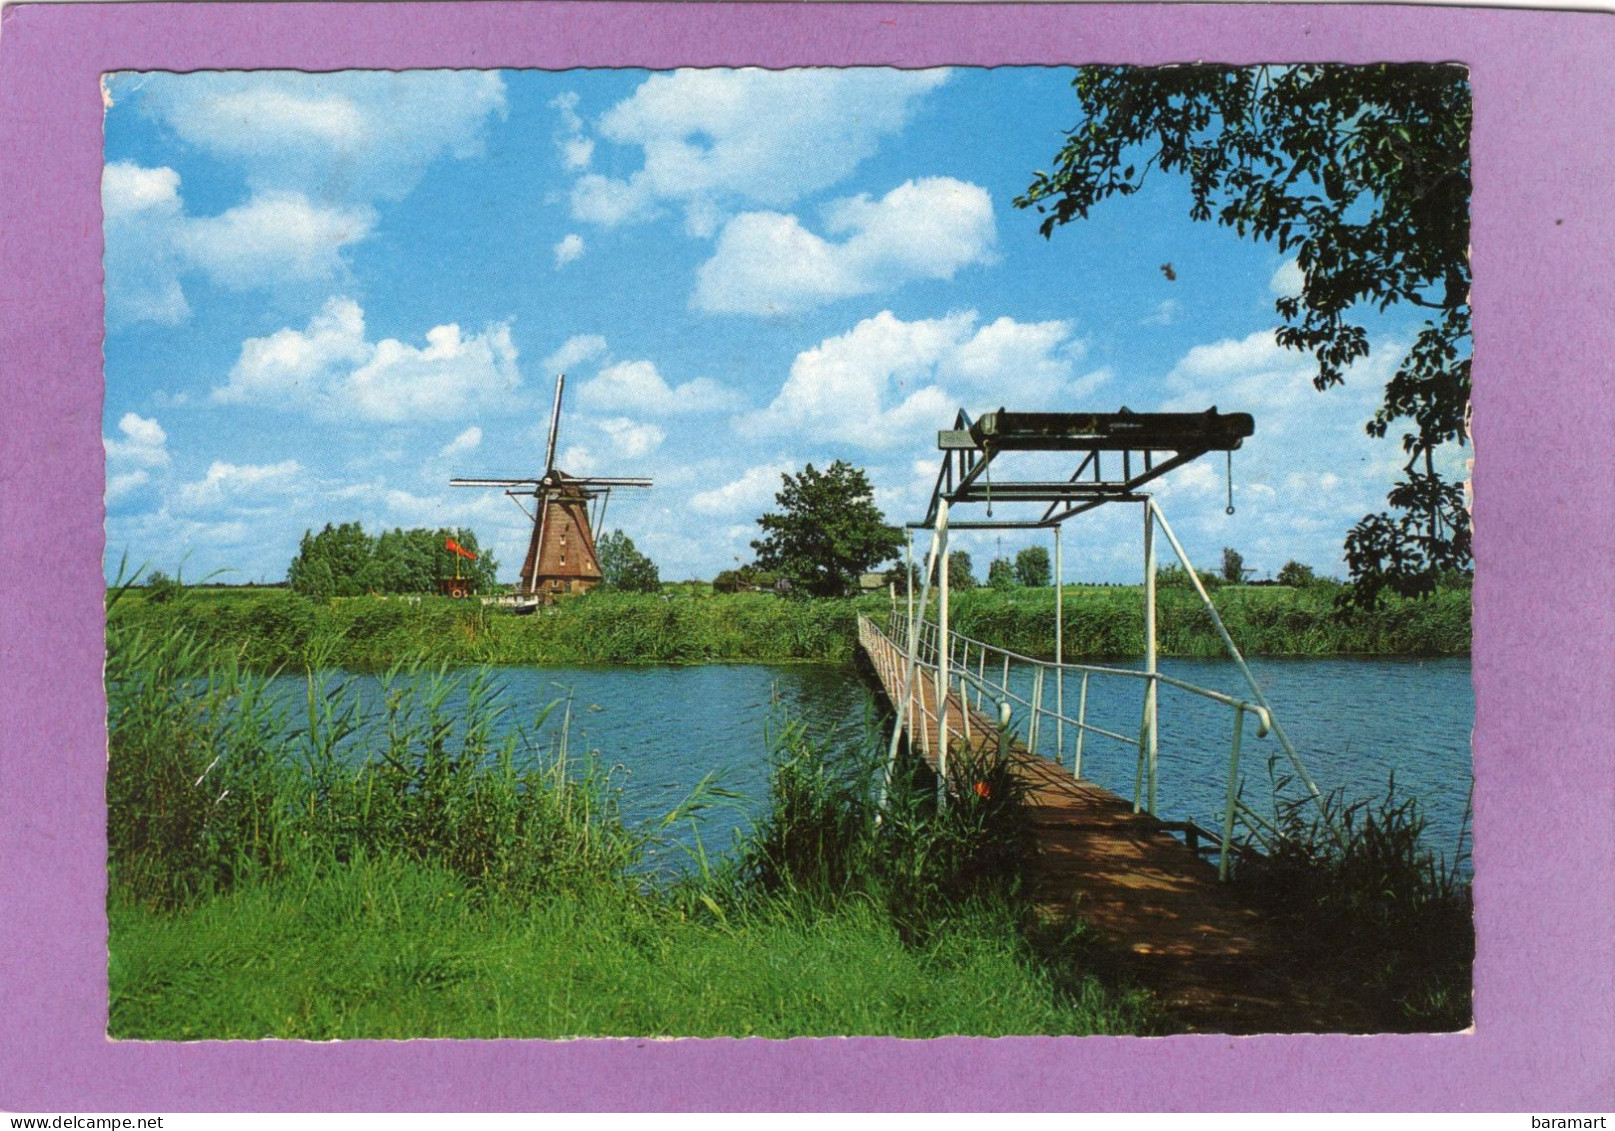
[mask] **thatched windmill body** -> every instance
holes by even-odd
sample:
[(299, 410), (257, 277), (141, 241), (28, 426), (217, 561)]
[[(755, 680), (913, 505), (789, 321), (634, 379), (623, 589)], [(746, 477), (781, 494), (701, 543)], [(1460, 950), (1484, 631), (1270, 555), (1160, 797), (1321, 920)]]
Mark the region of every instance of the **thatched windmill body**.
[[(565, 378), (563, 373), (557, 378), (543, 471), (537, 479), (452, 478), (451, 486), (500, 487), (523, 508), (534, 525), (518, 586), (519, 595), (548, 603), (561, 595), (585, 592), (602, 581), (594, 535), (613, 487), (651, 487), (649, 478), (575, 477), (555, 468), (555, 462)], [(528, 513), (523, 498), (533, 497), (536, 509)]]

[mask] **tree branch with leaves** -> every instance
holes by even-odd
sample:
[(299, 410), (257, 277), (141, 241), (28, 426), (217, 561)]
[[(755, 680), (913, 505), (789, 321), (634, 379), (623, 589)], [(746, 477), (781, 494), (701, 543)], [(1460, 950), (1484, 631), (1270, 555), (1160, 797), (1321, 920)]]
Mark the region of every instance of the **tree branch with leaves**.
[(1470, 388), (1469, 231), (1471, 98), (1465, 69), (1454, 64), (1266, 66), (1084, 67), (1073, 82), (1083, 117), (1057, 155), (1052, 172), (1038, 172), (1016, 206), (1039, 210), (1045, 237), (1112, 197), (1136, 194), (1152, 169), (1189, 178), (1192, 220), (1210, 221), (1294, 255), (1302, 277), (1300, 292), (1277, 300), (1279, 345), (1311, 353), (1318, 364), (1313, 383), (1320, 391), (1343, 382), (1351, 365), (1371, 348), (1358, 311), (1405, 305), (1431, 312), (1388, 384), (1380, 407), (1364, 427), (1374, 437), (1403, 426), (1404, 477), (1387, 496), (1392, 511), (1364, 517), (1345, 538), (1353, 603), (1374, 605), (1385, 590), (1415, 597), (1432, 592), (1443, 573), (1472, 568), (1470, 525), (1461, 487), (1440, 476), (1434, 456), (1446, 444), (1466, 445)]

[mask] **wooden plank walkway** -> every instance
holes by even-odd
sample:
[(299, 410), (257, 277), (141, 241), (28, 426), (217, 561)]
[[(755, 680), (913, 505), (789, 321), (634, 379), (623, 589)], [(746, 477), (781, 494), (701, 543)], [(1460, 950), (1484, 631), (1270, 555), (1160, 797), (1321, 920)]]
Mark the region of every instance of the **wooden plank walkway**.
[[(1129, 971), (1154, 992), (1177, 1026), (1189, 1031), (1233, 1033), (1360, 1031), (1338, 1004), (1307, 1000), (1279, 971), (1277, 945), (1258, 912), (1239, 903), (1233, 890), (1218, 881), (1215, 868), (1190, 850), (1150, 814), (1133, 812), (1132, 804), (1015, 742), (1009, 751), (1015, 771), (1025, 785), (1040, 851), (1032, 898), (1047, 915), (1079, 918), (1127, 954)], [(901, 701), (906, 659), (900, 648), (866, 618), (860, 618), (860, 642), (890, 703)], [(909, 745), (936, 769), (937, 734), (935, 668), (918, 667), (915, 727), (926, 727)], [(977, 752), (997, 743), (996, 721), (971, 708), (971, 745)], [(957, 749), (961, 739), (961, 706), (957, 692), (947, 698), (948, 727)]]

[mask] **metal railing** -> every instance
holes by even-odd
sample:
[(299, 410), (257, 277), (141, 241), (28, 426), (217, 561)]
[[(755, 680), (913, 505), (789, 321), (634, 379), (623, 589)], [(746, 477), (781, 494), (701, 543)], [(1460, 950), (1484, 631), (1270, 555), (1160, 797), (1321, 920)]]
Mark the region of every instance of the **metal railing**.
[[(1259, 739), (1274, 729), (1268, 708), (1158, 672), (1041, 660), (952, 632), (948, 633), (947, 663), (941, 663), (939, 626), (929, 619), (916, 621), (913, 651), (909, 651), (908, 619), (895, 602), (885, 632), (868, 619), (860, 616), (859, 635), (870, 655), (871, 634), (883, 635), (914, 671), (935, 685), (933, 695), (916, 695), (899, 670), (889, 674), (898, 699), (908, 698), (905, 728), (910, 735), (918, 735), (924, 754), (931, 755), (931, 733), (947, 737), (936, 754), (945, 778), (947, 749), (955, 736), (972, 748), (972, 707), (989, 719), (997, 715), (999, 733), (1007, 733), (1017, 714), (1025, 748), (1034, 755), (1044, 756), (1053, 729), (1053, 761), (1064, 768), (1066, 735), (1072, 735), (1071, 775), (1081, 778), (1086, 741), (1091, 735), (1135, 750), (1134, 810), (1155, 814), (1158, 773), (1156, 730), (1159, 689), (1165, 687), (1227, 707), (1232, 714), (1223, 811), (1220, 816), (1218, 876), (1227, 879), (1236, 820), (1249, 822), (1240, 797), (1240, 759), (1247, 713), (1256, 717)], [(1142, 685), (1141, 723), (1136, 737), (1097, 725), (1089, 718), (1090, 682), (1095, 678), (1132, 680)], [(1048, 696), (1046, 686), (1050, 672), (1061, 692), (1068, 674), (1080, 676), (1075, 718), (1063, 712), (1063, 694)], [(1028, 670), (1029, 690), (1023, 694), (1012, 685), (1011, 673)], [(1187, 822), (1166, 822), (1172, 828)], [(950, 707), (950, 696), (961, 709)]]

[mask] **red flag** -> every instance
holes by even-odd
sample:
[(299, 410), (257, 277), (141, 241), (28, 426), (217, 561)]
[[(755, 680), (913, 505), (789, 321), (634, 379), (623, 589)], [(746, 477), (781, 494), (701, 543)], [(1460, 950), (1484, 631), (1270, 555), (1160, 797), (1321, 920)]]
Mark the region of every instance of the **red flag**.
[(445, 544), (445, 549), (450, 552), (457, 554), (469, 560), (476, 560), (477, 556), (475, 553), (466, 550), (462, 547), (453, 539), (446, 539)]

